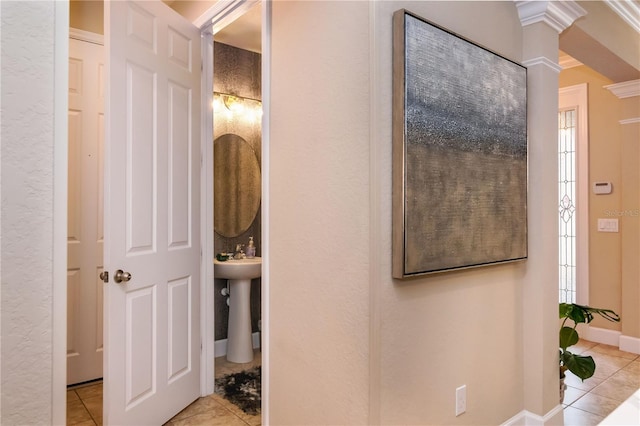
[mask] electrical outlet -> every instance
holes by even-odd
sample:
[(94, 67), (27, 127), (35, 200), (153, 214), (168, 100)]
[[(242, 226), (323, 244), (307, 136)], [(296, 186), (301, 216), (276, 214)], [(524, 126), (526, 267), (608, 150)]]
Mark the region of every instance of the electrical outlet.
[(456, 409), (455, 414), (456, 416), (460, 416), (462, 414), (466, 411), (466, 385), (459, 386), (461, 387), (456, 388)]

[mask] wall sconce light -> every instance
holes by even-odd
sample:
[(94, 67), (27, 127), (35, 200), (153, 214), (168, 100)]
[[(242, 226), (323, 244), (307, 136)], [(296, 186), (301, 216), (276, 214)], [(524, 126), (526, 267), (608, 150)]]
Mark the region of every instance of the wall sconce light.
[(228, 119), (241, 118), (253, 122), (261, 119), (262, 114), (261, 101), (257, 99), (250, 98), (224, 93), (214, 92), (213, 106), (214, 114), (220, 113), (224, 113)]
[(222, 95), (223, 103), (228, 110), (235, 113), (241, 113), (244, 108), (243, 101), (239, 97), (231, 95)]

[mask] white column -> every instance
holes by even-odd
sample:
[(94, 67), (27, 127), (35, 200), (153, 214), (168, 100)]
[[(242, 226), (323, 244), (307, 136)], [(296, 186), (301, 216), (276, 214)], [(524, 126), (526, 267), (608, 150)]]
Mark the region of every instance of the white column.
[(529, 257), (527, 262), (523, 293), (523, 324), (524, 346), (523, 350), (524, 394), (524, 409), (547, 419), (555, 414), (562, 415), (559, 402), (558, 331), (558, 235), (557, 143), (558, 75), (561, 69), (558, 64), (559, 34), (577, 19), (585, 14), (584, 10), (573, 1), (558, 2), (544, 1), (515, 1), (523, 27), (523, 63), (528, 69), (528, 113), (529, 167), (528, 220)]

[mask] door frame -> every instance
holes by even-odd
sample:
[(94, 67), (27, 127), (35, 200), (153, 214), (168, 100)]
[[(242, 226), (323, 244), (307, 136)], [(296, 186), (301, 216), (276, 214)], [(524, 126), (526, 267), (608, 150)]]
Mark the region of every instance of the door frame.
[[(213, 268), (214, 250), (213, 167), (213, 127), (212, 101), (213, 97), (213, 35), (255, 6), (261, 0), (234, 0), (230, 2), (218, 2), (193, 21), (195, 26), (199, 26), (203, 37), (202, 44), (203, 67), (202, 74), (202, 111), (203, 115), (202, 144), (203, 159), (202, 178), (205, 183), (201, 187), (202, 230), (203, 252), (201, 266), (201, 296), (201, 332), (203, 344), (201, 358), (201, 395), (205, 396), (214, 392), (215, 376), (215, 347), (214, 288), (214, 273)], [(262, 401), (266, 401), (268, 390), (268, 366), (266, 360), (268, 352), (263, 349), (268, 346), (268, 277), (266, 271), (268, 263), (268, 238), (266, 238), (268, 214), (268, 204), (265, 190), (267, 179), (268, 161), (266, 157), (268, 150), (268, 111), (269, 66), (264, 65), (270, 63), (270, 1), (264, 0), (261, 5), (262, 9), (262, 104), (263, 108), (262, 129), (262, 235), (262, 247), (263, 267), (261, 283), (262, 307), (263, 364), (262, 369)], [(263, 403), (262, 417), (264, 422), (268, 419), (267, 404)]]
[[(53, 179), (54, 213), (53, 300), (52, 308), (53, 324), (52, 359), (54, 373), (52, 379), (52, 424), (64, 424), (66, 420), (67, 283), (66, 226), (67, 221), (68, 139), (68, 77), (69, 1), (57, 2), (55, 9), (56, 21), (54, 38), (57, 52), (55, 59), (56, 84), (55, 89), (54, 157), (55, 169)], [(201, 187), (201, 239), (201, 332), (201, 397), (213, 393), (214, 383), (214, 355), (213, 262), (214, 255), (213, 236), (213, 165), (213, 115), (211, 111), (213, 92), (213, 38), (208, 37), (243, 14), (261, 0), (234, 0), (230, 2), (218, 2), (193, 22), (200, 28), (203, 39), (203, 76), (210, 75), (209, 79), (203, 78), (201, 98), (203, 115), (201, 146), (202, 158), (201, 177), (206, 181)], [(262, 130), (262, 225), (263, 240), (262, 255), (263, 259), (262, 284), (262, 351), (263, 355), (262, 378), (262, 412), (263, 424), (269, 424), (268, 398), (269, 382), (269, 249), (269, 200), (268, 196), (269, 158), (269, 126), (271, 19), (271, 0), (262, 0), (262, 103), (263, 107)]]
[(52, 306), (52, 347), (51, 351), (52, 363), (52, 385), (51, 418), (53, 424), (66, 424), (67, 338), (67, 259), (68, 175), (68, 123), (69, 57), (69, 1), (54, 2), (54, 45), (56, 52), (54, 58), (54, 139), (53, 204), (53, 213)]

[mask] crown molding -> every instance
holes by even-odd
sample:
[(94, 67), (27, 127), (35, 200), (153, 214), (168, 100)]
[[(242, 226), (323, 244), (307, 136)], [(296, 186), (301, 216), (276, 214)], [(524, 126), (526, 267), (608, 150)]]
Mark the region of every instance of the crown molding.
[(69, 38), (75, 39), (86, 42), (102, 45), (104, 45), (104, 36), (101, 34), (99, 34), (82, 30), (76, 28), (70, 27), (69, 30)]
[(640, 33), (640, 3), (636, 0), (604, 0), (607, 5), (626, 22), (637, 32)]
[(616, 96), (621, 99), (636, 96), (640, 96), (640, 79), (638, 80), (634, 80), (603, 86), (606, 89), (612, 92)]
[(216, 2), (200, 16), (193, 21), (194, 25), (202, 30), (210, 30), (211, 34), (215, 34), (245, 13), (260, 0), (222, 0)]
[(559, 34), (567, 28), (579, 18), (588, 14), (577, 2), (572, 0), (562, 1), (534, 0), (514, 0), (516, 4), (521, 23), (523, 27), (539, 22), (543, 22), (555, 29)]
[(562, 68), (563, 69), (567, 69), (575, 67), (581, 66), (584, 64), (569, 55), (563, 55), (559, 57), (559, 64)]
[(535, 58), (529, 59), (522, 62), (525, 67), (529, 68), (533, 66), (540, 65), (546, 66), (558, 74), (562, 69), (562, 67), (553, 61), (545, 57), (537, 57)]

